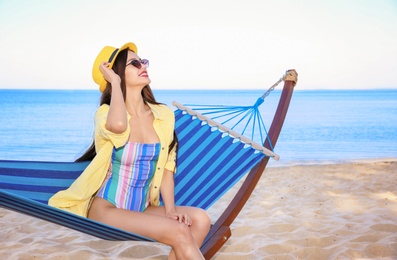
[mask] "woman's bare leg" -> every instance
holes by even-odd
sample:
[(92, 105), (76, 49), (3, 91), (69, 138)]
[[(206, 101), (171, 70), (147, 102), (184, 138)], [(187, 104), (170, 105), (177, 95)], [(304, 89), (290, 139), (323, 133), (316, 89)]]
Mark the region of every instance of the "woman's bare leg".
[(96, 197), (93, 201), (88, 214), (89, 218), (118, 228), (141, 235), (171, 246), (175, 255), (176, 259), (204, 259), (196, 243), (195, 238), (192, 233), (190, 227), (185, 224), (165, 217), (165, 215), (153, 214), (131, 211), (117, 208), (109, 202), (101, 198)]
[[(190, 231), (193, 237), (198, 248), (200, 248), (205, 238), (209, 231), (211, 222), (210, 223), (210, 218), (207, 213), (207, 212), (199, 208), (181, 206), (177, 206), (175, 210), (179, 213), (188, 215), (192, 219), (192, 224), (190, 227)], [(152, 214), (160, 216), (165, 217), (165, 211), (164, 207), (151, 206), (144, 212), (148, 214)], [(169, 259), (177, 259), (175, 255), (173, 249), (170, 253)]]

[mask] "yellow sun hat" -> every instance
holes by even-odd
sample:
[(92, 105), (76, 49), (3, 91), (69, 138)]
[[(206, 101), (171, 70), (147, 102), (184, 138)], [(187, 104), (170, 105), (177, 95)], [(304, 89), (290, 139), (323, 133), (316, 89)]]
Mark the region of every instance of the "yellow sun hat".
[(107, 82), (104, 78), (102, 73), (99, 68), (101, 63), (106, 61), (109, 62), (109, 68), (112, 68), (115, 60), (120, 51), (127, 49), (128, 49), (136, 53), (137, 53), (137, 48), (135, 44), (131, 42), (128, 42), (121, 47), (117, 48), (109, 46), (105, 46), (100, 52), (96, 58), (93, 66), (92, 73), (93, 80), (99, 85), (99, 89), (102, 93), (105, 89), (107, 84)]

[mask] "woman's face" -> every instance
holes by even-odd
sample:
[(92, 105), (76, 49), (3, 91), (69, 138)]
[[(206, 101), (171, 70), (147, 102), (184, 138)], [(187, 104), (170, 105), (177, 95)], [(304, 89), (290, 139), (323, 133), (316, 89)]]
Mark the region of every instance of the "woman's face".
[(147, 71), (147, 67), (141, 62), (137, 63), (140, 68), (138, 68), (131, 64), (131, 61), (141, 61), (137, 54), (131, 51), (128, 51), (128, 55), (126, 64), (128, 64), (125, 69), (125, 76), (126, 88), (130, 87), (139, 86), (142, 88), (149, 84), (150, 84), (151, 80), (150, 79)]

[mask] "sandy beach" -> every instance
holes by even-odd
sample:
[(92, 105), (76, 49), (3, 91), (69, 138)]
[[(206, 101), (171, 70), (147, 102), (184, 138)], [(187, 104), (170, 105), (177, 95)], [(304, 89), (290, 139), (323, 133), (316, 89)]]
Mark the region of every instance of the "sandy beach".
[[(268, 259), (397, 259), (397, 159), (384, 159), (313, 165), (304, 165), (267, 168), (250, 199), (232, 226), (232, 236), (213, 259), (217, 260)], [(113, 242), (101, 240), (91, 236), (34, 218), (0, 208), (1, 229), (0, 242), (0, 259), (166, 259), (170, 248), (158, 243), (132, 242)], [(235, 191), (234, 188), (208, 211), (215, 221)]]

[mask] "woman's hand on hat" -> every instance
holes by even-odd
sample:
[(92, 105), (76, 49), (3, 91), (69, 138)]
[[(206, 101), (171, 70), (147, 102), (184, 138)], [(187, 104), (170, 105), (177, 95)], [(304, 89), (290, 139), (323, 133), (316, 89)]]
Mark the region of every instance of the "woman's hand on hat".
[(121, 80), (119, 76), (113, 70), (109, 68), (109, 63), (107, 62), (102, 62), (99, 68), (105, 79), (107, 81), (113, 85), (115, 83), (116, 83), (120, 84)]

